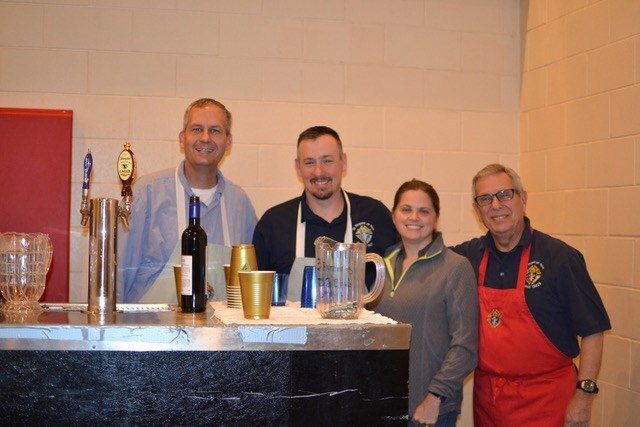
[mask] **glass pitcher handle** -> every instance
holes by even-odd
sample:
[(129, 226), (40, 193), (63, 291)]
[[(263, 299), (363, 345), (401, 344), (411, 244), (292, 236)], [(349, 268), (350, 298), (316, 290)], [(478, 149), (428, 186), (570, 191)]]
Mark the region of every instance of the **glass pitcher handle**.
[(363, 303), (368, 303), (373, 301), (379, 296), (383, 289), (385, 280), (386, 270), (383, 260), (381, 256), (375, 253), (367, 253), (365, 257), (365, 262), (374, 262), (376, 269), (376, 277), (372, 287), (370, 291), (363, 296)]

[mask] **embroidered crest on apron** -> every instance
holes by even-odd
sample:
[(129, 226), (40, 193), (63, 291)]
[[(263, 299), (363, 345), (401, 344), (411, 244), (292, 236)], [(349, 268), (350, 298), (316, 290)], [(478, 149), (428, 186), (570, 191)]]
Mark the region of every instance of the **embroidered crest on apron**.
[(567, 405), (575, 392), (576, 372), (572, 360), (557, 349), (540, 328), (530, 312), (525, 299), (525, 285), (531, 248), (531, 243), (521, 252), (516, 288), (498, 289), (485, 286), (485, 279), (490, 251), (486, 248), (478, 270), (478, 293), (480, 308), (480, 319), (487, 319), (479, 323), (479, 361), (474, 378), (474, 425), (479, 427), (494, 426), (562, 426)]

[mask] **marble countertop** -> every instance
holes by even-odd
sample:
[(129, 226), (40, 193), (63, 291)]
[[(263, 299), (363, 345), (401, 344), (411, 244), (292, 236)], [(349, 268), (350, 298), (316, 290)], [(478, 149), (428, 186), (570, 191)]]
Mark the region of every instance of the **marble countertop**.
[(116, 313), (100, 316), (85, 312), (86, 304), (43, 303), (43, 311), (17, 314), (0, 311), (0, 350), (57, 350), (80, 351), (230, 351), (347, 350), (405, 350), (409, 348), (410, 326), (405, 324), (374, 324), (350, 323), (311, 325), (226, 325), (215, 316), (215, 311), (209, 304), (206, 312), (193, 314), (181, 312), (174, 304), (136, 304), (118, 305)]

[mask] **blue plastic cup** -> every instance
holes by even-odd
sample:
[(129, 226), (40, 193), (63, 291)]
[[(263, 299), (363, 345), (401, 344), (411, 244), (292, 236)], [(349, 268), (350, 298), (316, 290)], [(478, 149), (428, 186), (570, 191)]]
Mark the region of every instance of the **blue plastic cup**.
[(316, 270), (315, 266), (305, 266), (303, 274), (303, 279), (301, 291), (301, 308), (316, 308), (317, 299), (316, 282)]
[(271, 306), (284, 306), (287, 298), (288, 282), (289, 275), (282, 273), (278, 273), (274, 275), (272, 298)]

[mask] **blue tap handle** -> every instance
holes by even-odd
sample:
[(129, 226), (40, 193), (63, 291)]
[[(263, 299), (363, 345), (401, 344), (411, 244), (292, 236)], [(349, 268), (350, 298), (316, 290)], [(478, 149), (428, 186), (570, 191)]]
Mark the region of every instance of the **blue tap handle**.
[(93, 162), (91, 153), (89, 149), (85, 157), (84, 162), (84, 174), (83, 183), (82, 187), (84, 191), (89, 189), (89, 178), (91, 173), (92, 165)]

